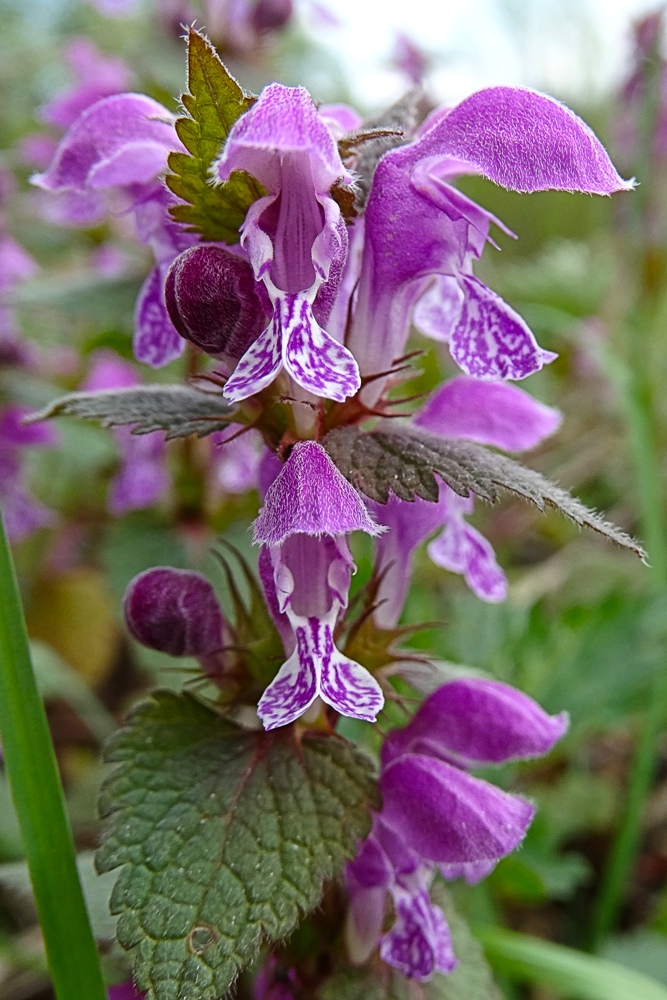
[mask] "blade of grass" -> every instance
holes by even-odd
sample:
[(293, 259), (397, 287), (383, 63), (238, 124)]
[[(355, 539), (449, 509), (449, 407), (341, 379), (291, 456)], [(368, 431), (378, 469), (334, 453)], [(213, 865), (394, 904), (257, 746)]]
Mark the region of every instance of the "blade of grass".
[(57, 1000), (106, 1000), (98, 953), (92, 934), (76, 867), (74, 846), (44, 708), (36, 687), (29, 652), (24, 619), (12, 559), (0, 513), (0, 736), (8, 779), (19, 823), (43, 933), (47, 958)]
[(583, 953), (570, 948), (527, 935), (494, 927), (475, 929), (475, 935), (481, 943), (488, 959), (494, 969), (520, 982), (553, 988), (566, 1000), (667, 1000), (667, 988), (652, 978), (611, 961)]

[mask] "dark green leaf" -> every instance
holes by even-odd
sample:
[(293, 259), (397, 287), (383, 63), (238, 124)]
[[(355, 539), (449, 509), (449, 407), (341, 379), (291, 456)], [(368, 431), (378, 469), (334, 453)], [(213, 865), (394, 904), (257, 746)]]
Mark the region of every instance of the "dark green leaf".
[(233, 410), (219, 393), (203, 392), (185, 385), (148, 385), (116, 390), (92, 392), (73, 392), (54, 401), (30, 417), (31, 422), (67, 415), (99, 420), (104, 427), (134, 424), (132, 433), (140, 435), (163, 430), (168, 440), (191, 435), (203, 437), (220, 430), (233, 419)]
[(245, 171), (235, 171), (227, 182), (214, 186), (211, 182), (211, 165), (218, 156), (233, 124), (252, 104), (256, 98), (243, 90), (227, 70), (210, 43), (200, 32), (191, 27), (188, 36), (188, 93), (183, 95), (182, 102), (186, 116), (177, 119), (176, 130), (188, 153), (171, 153), (168, 162), (170, 172), (165, 180), (171, 191), (188, 204), (171, 206), (170, 211), (175, 220), (185, 225), (186, 231), (197, 233), (205, 240), (220, 241), (230, 244), (238, 242), (240, 229), (249, 206), (264, 193), (263, 188)]
[(645, 554), (639, 543), (540, 474), (503, 455), (471, 442), (441, 438), (413, 429), (363, 431), (356, 427), (343, 427), (330, 432), (322, 442), (338, 468), (356, 488), (377, 502), (386, 503), (392, 490), (400, 499), (411, 501), (418, 497), (432, 502), (438, 499), (437, 475), (459, 495), (468, 496), (471, 492), (490, 502), (497, 501), (499, 489), (511, 492), (532, 503), (542, 511), (548, 506), (553, 507), (580, 526), (591, 528), (621, 546), (630, 549), (644, 560)]
[(135, 950), (135, 977), (150, 1000), (212, 1000), (225, 994), (240, 970), (254, 958), (262, 941), (280, 940), (294, 928), (301, 914), (311, 911), (320, 901), (325, 880), (336, 876), (370, 825), (369, 806), (375, 804), (375, 787), (370, 760), (337, 736), (306, 735), (298, 742), (292, 726), (273, 733), (243, 730), (186, 695), (159, 692), (135, 710), (129, 725), (110, 742), (107, 759), (120, 765), (104, 785), (100, 809), (108, 824), (96, 859), (100, 872), (124, 865), (112, 895), (112, 911), (119, 914), (118, 937), (122, 947)]

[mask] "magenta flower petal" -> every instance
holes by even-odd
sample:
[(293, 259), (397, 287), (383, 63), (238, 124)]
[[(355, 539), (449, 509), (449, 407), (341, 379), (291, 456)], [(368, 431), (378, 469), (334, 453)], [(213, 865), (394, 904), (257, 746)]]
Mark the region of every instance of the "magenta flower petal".
[(185, 342), (173, 325), (165, 303), (164, 290), (164, 267), (157, 266), (150, 273), (142, 286), (136, 303), (134, 320), (135, 324), (133, 343), (134, 354), (138, 360), (155, 368), (161, 367), (181, 356), (185, 348)]
[(452, 572), (462, 574), (469, 587), (480, 599), (490, 603), (496, 603), (504, 601), (507, 595), (507, 579), (502, 569), (498, 566), (492, 546), (476, 529), (466, 523), (463, 516), (455, 511), (455, 503), (458, 497), (450, 496), (451, 491), (443, 484), (440, 489), (448, 496), (447, 509), (448, 515), (443, 531), (428, 546), (427, 551), (430, 559), (437, 565)]
[(537, 757), (548, 753), (568, 729), (568, 713), (550, 716), (532, 699), (515, 688), (497, 681), (473, 679), (460, 679), (445, 684), (425, 700), (410, 723), (404, 728), (393, 730), (383, 746), (383, 761), (386, 765), (408, 753), (428, 754), (443, 760), (454, 761), (465, 767)]
[(380, 686), (373, 676), (361, 665), (341, 654), (334, 645), (331, 632), (329, 629), (322, 637), (323, 641), (322, 663), (319, 694), (323, 700), (344, 716), (375, 722), (378, 713), (384, 705), (384, 698)]
[(108, 1000), (142, 1000), (146, 997), (144, 993), (139, 993), (134, 986), (133, 982), (130, 980), (108, 988)]
[(232, 403), (239, 402), (261, 391), (274, 381), (282, 368), (281, 343), (280, 335), (274, 318), (270, 324), (248, 349), (238, 363), (232, 376), (227, 380), (223, 392), (225, 397)]
[(202, 656), (218, 651), (222, 645), (223, 618), (218, 600), (209, 581), (199, 573), (164, 567), (160, 567), (138, 574), (129, 584), (124, 597), (124, 614), (130, 632), (142, 644), (174, 656)]
[[(313, 185), (318, 193), (327, 192), (340, 177), (350, 178), (342, 163), (335, 140), (318, 112), (308, 91), (302, 87), (289, 88), (275, 82), (264, 88), (255, 104), (237, 120), (230, 133), (216, 168), (220, 180), (226, 180), (233, 170), (242, 169), (252, 174), (270, 193), (278, 193), (282, 184), (282, 163), (286, 153), (304, 157), (309, 164)], [(271, 155), (278, 150), (282, 156)]]
[(529, 394), (514, 386), (503, 382), (484, 382), (461, 376), (451, 380), (435, 391), (413, 420), (416, 425), (450, 439), (465, 439), (511, 451), (521, 451), (535, 447), (558, 428), (561, 418), (559, 411), (534, 400)]
[(258, 704), (257, 710), (266, 730), (286, 725), (292, 722), (306, 711), (315, 699), (318, 692), (318, 678), (314, 660), (308, 642), (307, 625), (297, 628), (295, 635), (297, 645), (291, 656), (283, 665), (274, 679), (264, 692)]
[(383, 529), (372, 521), (360, 496), (338, 470), (322, 446), (312, 441), (302, 441), (295, 445), (287, 461), (266, 493), (265, 502), (254, 525), (254, 542), (271, 546), (281, 545), (294, 533), (340, 535), (360, 529), (376, 537)]
[(427, 889), (414, 894), (399, 890), (394, 892), (395, 900), (396, 920), (392, 928), (382, 939), (380, 952), (382, 959), (410, 978), (423, 982), (430, 980), (435, 972), (446, 974), (452, 971), (458, 964), (453, 949), (451, 934), (442, 910), (431, 903)]
[(156, 433), (141, 436), (133, 435), (128, 427), (114, 428), (114, 435), (121, 449), (123, 458), (121, 466), (110, 487), (108, 506), (112, 514), (119, 517), (130, 511), (151, 507), (164, 496), (170, 485), (170, 481), (165, 462), (165, 443), (163, 435)]
[(285, 369), (301, 387), (318, 396), (342, 402), (348, 397), (354, 395), (361, 385), (358, 367), (353, 355), (318, 325), (313, 316), (310, 303), (302, 297), (286, 295), (277, 304), (274, 327), (278, 329), (283, 347), (283, 362)]
[(475, 862), (452, 864), (441, 864), (439, 868), (442, 875), (446, 880), (451, 881), (461, 878), (465, 879), (468, 884), (473, 885), (477, 884), (490, 874), (496, 866), (497, 862), (494, 858), (494, 860)]
[(489, 783), (473, 777), (442, 761), (414, 753), (399, 758), (382, 771), (380, 787), (383, 798), (382, 820), (406, 840), (416, 852), (426, 860), (437, 863), (454, 863), (498, 859), (512, 851), (522, 840), (534, 814), (533, 806), (523, 798), (502, 792)]
[(53, 161), (46, 172), (33, 178), (33, 183), (50, 191), (70, 190), (82, 192), (88, 190), (120, 185), (145, 184), (166, 168), (167, 155), (171, 151), (185, 151), (176, 135), (170, 115), (166, 108), (149, 98), (138, 94), (120, 94), (105, 98), (89, 108), (79, 117), (58, 146)]
[(449, 345), (452, 357), (465, 373), (480, 379), (522, 379), (539, 370), (557, 357), (555, 353), (541, 350), (532, 333), (521, 317), (498, 296), (472, 275), (460, 275), (460, 281), (465, 293), (465, 297), (459, 318), (451, 334)]
[(555, 189), (607, 195), (615, 191), (632, 190), (633, 181), (624, 181), (617, 173), (606, 152), (589, 127), (569, 109), (551, 98), (527, 89), (503, 87), (481, 90), (467, 98), (441, 119), (420, 141), (424, 156), (440, 155), (467, 162), (473, 172), (479, 172), (497, 184), (522, 192)]
[(104, 56), (90, 39), (84, 36), (71, 38), (65, 49), (66, 58), (77, 79), (76, 83), (49, 101), (41, 108), (40, 116), (43, 121), (63, 129), (69, 128), (83, 111), (98, 101), (108, 96), (126, 91), (131, 81), (131, 73), (127, 65), (120, 59)]

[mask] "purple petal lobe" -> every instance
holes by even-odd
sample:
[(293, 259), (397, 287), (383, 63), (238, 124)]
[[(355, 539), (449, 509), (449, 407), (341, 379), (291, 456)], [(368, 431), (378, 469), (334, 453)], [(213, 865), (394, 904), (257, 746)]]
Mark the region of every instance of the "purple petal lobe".
[(568, 729), (568, 717), (566, 713), (551, 717), (530, 697), (508, 685), (496, 681), (473, 679), (461, 679), (445, 684), (424, 701), (411, 722), (404, 728), (393, 730), (383, 746), (383, 762), (387, 764), (407, 753), (427, 754), (446, 760), (455, 761), (465, 767), (536, 757), (547, 754)]
[(243, 400), (267, 387), (276, 378), (282, 367), (280, 330), (276, 328), (275, 318), (248, 349), (238, 363), (234, 372), (225, 384), (223, 395), (233, 403)]
[(423, 295), (419, 299), (414, 309), (413, 320), (414, 324), (421, 333), (435, 340), (447, 342), (450, 338), (453, 330), (460, 315), (463, 301), (463, 294), (455, 277), (448, 275), (438, 275)]
[(292, 655), (283, 665), (277, 675), (264, 692), (258, 704), (257, 711), (267, 731), (290, 723), (303, 714), (316, 698), (318, 690), (318, 679), (315, 661), (310, 647), (307, 624), (302, 624), (295, 631), (296, 647)]
[(333, 136), (315, 107), (308, 91), (301, 87), (292, 88), (274, 82), (264, 89), (253, 106), (238, 119), (231, 131), (217, 165), (218, 176), (225, 181), (234, 169), (245, 169), (259, 180), (268, 191), (275, 194), (281, 186), (281, 154), (302, 156), (309, 164), (313, 183), (318, 194), (327, 192), (340, 177), (347, 177)]
[(435, 564), (452, 572), (462, 574), (467, 584), (480, 599), (490, 603), (498, 603), (504, 601), (507, 595), (507, 580), (505, 574), (497, 564), (492, 546), (477, 530), (465, 522), (463, 517), (453, 516), (448, 520), (442, 533), (430, 543), (427, 549), (429, 557)]
[(223, 621), (219, 604), (213, 588), (207, 579), (198, 573), (165, 567), (160, 567), (140, 573), (129, 584), (124, 597), (124, 614), (129, 629), (136, 639), (144, 645), (175, 656), (202, 656), (221, 649)]
[(455, 863), (497, 859), (509, 853), (521, 842), (534, 814), (534, 808), (526, 800), (503, 792), (486, 782), (472, 777), (455, 767), (430, 757), (411, 754), (398, 759), (383, 771), (379, 786), (383, 797), (382, 820), (404, 837), (414, 850), (426, 860), (438, 863)]
[(286, 370), (299, 385), (318, 396), (342, 402), (348, 397), (355, 394), (361, 383), (357, 364), (352, 354), (322, 329), (314, 319), (310, 302), (305, 297), (286, 295), (276, 300), (276, 323), (279, 329), (283, 348), (283, 363)]
[(549, 188), (606, 195), (616, 191), (633, 189), (633, 181), (625, 182), (618, 174), (604, 149), (590, 128), (568, 108), (551, 98), (527, 89), (503, 87), (481, 90), (462, 102), (437, 123), (420, 141), (424, 156), (440, 154), (467, 162), (471, 168), (498, 184), (517, 191), (530, 192)]
[(167, 156), (170, 151), (185, 151), (177, 137), (167, 109), (149, 98), (138, 94), (120, 94), (103, 99), (86, 110), (78, 119), (62, 140), (47, 171), (33, 178), (33, 182), (39, 186), (54, 191), (66, 189), (75, 191), (119, 185), (143, 184), (151, 180), (166, 167)]
[(458, 963), (453, 951), (451, 935), (443, 913), (440, 909), (432, 904), (426, 889), (413, 895), (400, 891), (396, 893), (396, 921), (390, 932), (383, 937), (380, 954), (383, 960), (411, 978), (421, 981), (429, 981), (435, 972), (450, 973)]
[(487, 861), (453, 864), (442, 864), (439, 866), (442, 876), (447, 880), (452, 881), (463, 877), (467, 883), (471, 885), (477, 884), (489, 875), (495, 868), (497, 863), (495, 860)]
[(267, 492), (264, 505), (254, 525), (254, 542), (277, 547), (294, 533), (341, 535), (358, 529), (375, 536), (383, 529), (372, 521), (359, 494), (341, 474), (322, 446), (312, 441), (302, 441), (295, 445), (287, 461)]
[(163, 287), (164, 279), (162, 268), (156, 267), (151, 272), (141, 288), (135, 309), (135, 330), (133, 344), (135, 356), (138, 360), (155, 368), (161, 367), (181, 356), (186, 344), (173, 325), (165, 304)]
[(168, 273), (165, 288), (165, 300), (172, 323), (181, 335), (209, 354), (226, 356), (235, 360), (240, 358), (266, 327), (267, 313), (249, 264), (242, 258), (218, 246), (198, 245), (187, 250), (176, 258)]
[(533, 448), (557, 429), (561, 419), (559, 411), (534, 400), (529, 394), (514, 386), (503, 382), (485, 382), (461, 376), (451, 380), (435, 391), (415, 418), (415, 424), (449, 439), (464, 439), (510, 451), (520, 451)]
[(320, 686), (320, 697), (342, 715), (375, 723), (377, 714), (384, 706), (384, 697), (377, 681), (364, 667), (339, 653), (334, 644), (330, 628), (327, 628), (323, 637), (322, 664)]
[(461, 275), (460, 280), (465, 293), (465, 297), (460, 317), (451, 335), (450, 350), (453, 358), (465, 373), (476, 378), (489, 380), (508, 379), (522, 379), (542, 368), (544, 364), (553, 361), (556, 355), (541, 349), (523, 319), (497, 295), (471, 275)]

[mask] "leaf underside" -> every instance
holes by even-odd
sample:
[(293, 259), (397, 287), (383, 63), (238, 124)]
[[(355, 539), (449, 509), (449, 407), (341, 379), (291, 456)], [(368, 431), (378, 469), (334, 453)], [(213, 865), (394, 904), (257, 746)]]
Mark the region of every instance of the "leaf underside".
[(182, 385), (152, 385), (97, 392), (75, 392), (59, 398), (30, 417), (30, 423), (59, 416), (76, 416), (81, 418), (98, 420), (106, 427), (134, 424), (132, 434), (142, 435), (165, 430), (167, 440), (194, 435), (202, 437), (223, 429), (234, 417), (233, 409), (220, 394), (205, 392)]
[(239, 231), (250, 205), (265, 193), (261, 185), (244, 171), (235, 171), (226, 183), (214, 186), (211, 182), (211, 165), (218, 156), (234, 123), (256, 100), (255, 96), (244, 91), (228, 71), (205, 36), (191, 27), (188, 34), (188, 93), (181, 96), (185, 115), (176, 120), (176, 132), (189, 153), (171, 152), (168, 161), (170, 172), (165, 181), (171, 191), (186, 203), (170, 206), (170, 213), (187, 231), (199, 234), (203, 240), (218, 241), (233, 244), (239, 242)]
[(461, 496), (474, 494), (491, 503), (498, 501), (500, 491), (508, 491), (532, 503), (543, 512), (550, 505), (580, 526), (593, 529), (621, 547), (628, 548), (644, 560), (646, 554), (638, 542), (542, 475), (503, 455), (472, 442), (445, 439), (413, 429), (363, 431), (356, 427), (343, 427), (330, 432), (322, 442), (332, 459), (346, 478), (360, 491), (377, 502), (386, 503), (392, 491), (401, 500), (413, 501), (416, 497), (434, 502), (438, 499), (439, 488), (436, 475)]
[(314, 909), (322, 896), (324, 881), (338, 875), (358, 840), (367, 835), (376, 794), (372, 763), (352, 746), (336, 736), (306, 735), (298, 742), (291, 726), (273, 733), (240, 729), (188, 695), (159, 692), (133, 712), (128, 728), (120, 731), (108, 745), (107, 760), (119, 764), (103, 787), (100, 810), (107, 823), (96, 861), (100, 873), (123, 866), (111, 897), (111, 911), (118, 914), (118, 941), (135, 954), (134, 979), (150, 1000), (211, 1000), (225, 995), (240, 969), (256, 958), (261, 942), (281, 940), (293, 929), (301, 915)]

